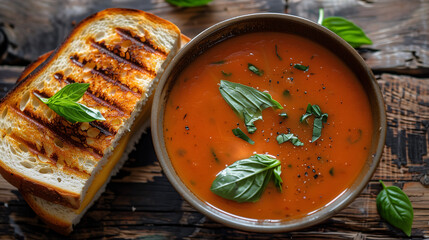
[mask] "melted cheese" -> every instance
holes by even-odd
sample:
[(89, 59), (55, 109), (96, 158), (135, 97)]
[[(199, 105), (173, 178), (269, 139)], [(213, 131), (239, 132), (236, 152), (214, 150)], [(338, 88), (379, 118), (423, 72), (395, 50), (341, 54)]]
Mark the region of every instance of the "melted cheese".
[(121, 158), (127, 146), (129, 141), (133, 135), (138, 129), (146, 120), (150, 114), (150, 108), (152, 104), (152, 96), (144, 107), (141, 112), (136, 118), (129, 133), (123, 135), (122, 139), (121, 139), (106, 163), (102, 170), (99, 171), (95, 177), (91, 185), (88, 189), (84, 199), (81, 204), (79, 208), (74, 211), (78, 214), (81, 212), (92, 202), (92, 200), (96, 194), (104, 184), (106, 182), (112, 171)]

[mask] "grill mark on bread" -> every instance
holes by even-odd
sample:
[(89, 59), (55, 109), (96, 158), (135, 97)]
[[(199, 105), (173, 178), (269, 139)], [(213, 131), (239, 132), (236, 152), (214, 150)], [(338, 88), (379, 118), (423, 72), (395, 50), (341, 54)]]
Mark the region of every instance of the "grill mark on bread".
[(142, 38), (135, 34), (131, 33), (131, 31), (124, 29), (120, 28), (116, 28), (115, 31), (124, 39), (129, 40), (133, 43), (140, 47), (143, 47), (147, 52), (160, 54), (166, 57), (167, 54), (160, 49), (155, 46), (145, 35), (143, 41)]
[[(122, 117), (126, 115), (123, 111), (114, 105), (109, 103), (105, 100), (101, 98), (94, 95), (88, 87), (88, 90), (84, 94), (90, 97), (98, 104), (108, 108), (112, 111), (108, 111), (110, 112), (114, 111), (115, 112), (119, 114), (114, 114)], [(117, 131), (106, 121), (101, 122), (95, 121), (91, 122), (90, 121), (90, 125), (99, 129), (101, 133), (107, 136), (112, 136), (116, 135)], [(63, 81), (67, 84), (76, 83), (74, 82), (77, 82), (70, 78), (64, 79), (62, 74), (60, 73), (55, 73), (54, 76), (58, 81)]]
[[(142, 95), (141, 94), (141, 92), (136, 92), (134, 91), (126, 85), (117, 80), (116, 80), (112, 78), (107, 74), (106, 74), (101, 70), (97, 69), (93, 68), (95, 69), (91, 69), (91, 73), (101, 76), (103, 79), (112, 84), (121, 88), (121, 90), (126, 91), (124, 92), (129, 92), (138, 97), (139, 99)], [(77, 56), (71, 56), (70, 59), (74, 64), (81, 68), (84, 68), (85, 65), (86, 64), (79, 61)]]
[[(90, 96), (93, 100), (99, 104), (114, 110), (117, 112), (118, 112), (119, 116), (124, 116), (125, 114), (124, 110), (119, 106), (116, 106), (116, 102), (110, 103), (105, 99), (101, 97), (97, 97), (91, 90), (89, 87), (85, 93), (85, 95), (86, 95)], [(69, 77), (67, 79), (63, 79), (63, 75), (61, 73), (58, 73), (54, 74), (54, 76), (57, 80), (62, 81), (63, 81), (68, 84), (73, 83), (77, 82)], [(99, 95), (103, 96), (102, 94)]]
[(79, 177), (88, 179), (88, 178), (92, 175), (84, 171), (82, 171), (74, 167), (71, 167), (67, 165), (64, 165), (62, 169), (62, 171), (72, 174), (76, 176), (80, 176)]
[[(144, 66), (137, 62), (133, 61), (133, 59), (132, 58), (128, 59), (119, 55), (115, 53), (114, 49), (108, 49), (108, 47), (103, 43), (98, 43), (93, 40), (89, 43), (95, 48), (101, 53), (102, 53), (114, 59), (120, 63), (124, 63), (129, 65), (132, 68), (143, 73), (146, 73), (152, 77), (150, 78), (154, 78), (157, 74), (152, 71), (154, 70), (149, 69), (145, 66)], [(126, 56), (130, 56), (128, 53)]]
[[(26, 110), (23, 112), (13, 107), (8, 108), (14, 111), (17, 115), (24, 119), (42, 132), (49, 132), (55, 137), (68, 144), (87, 152), (93, 156), (97, 159), (102, 159), (103, 155), (102, 151), (98, 149), (91, 146), (86, 146), (82, 143), (84, 140), (77, 141), (72, 138), (74, 137), (79, 139), (80, 135), (75, 134), (79, 131), (70, 128), (70, 134), (66, 133), (64, 124), (61, 122), (57, 122), (57, 124), (47, 123), (49, 122), (44, 122), (41, 118), (37, 116), (33, 116), (30, 112)], [(43, 94), (37, 93), (35, 93), (41, 95)], [(85, 136), (80, 136), (85, 138)], [(62, 126), (63, 128), (59, 127)]]
[(98, 129), (100, 132), (101, 133), (107, 136), (112, 136), (116, 135), (117, 131), (113, 131), (111, 132), (108, 130), (106, 130), (111, 128), (106, 124), (103, 123), (105, 122), (89, 122), (89, 125)]

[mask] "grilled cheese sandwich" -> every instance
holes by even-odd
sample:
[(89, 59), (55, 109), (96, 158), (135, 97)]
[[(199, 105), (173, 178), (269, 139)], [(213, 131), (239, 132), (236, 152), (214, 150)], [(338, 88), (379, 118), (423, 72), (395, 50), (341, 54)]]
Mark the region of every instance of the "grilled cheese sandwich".
[[(0, 103), (0, 130), (2, 141), (0, 149), (3, 155), (0, 159), (0, 172), (5, 178), (19, 189), (30, 206), (56, 231), (67, 234), (72, 230), (72, 224), (77, 223), (82, 215), (103, 191), (108, 180), (124, 162), (130, 150), (128, 142), (135, 143), (144, 129), (141, 124), (148, 119), (152, 90), (156, 85), (159, 75), (180, 46), (180, 32), (176, 26), (151, 14), (136, 10), (122, 9), (108, 9), (91, 16), (80, 23), (61, 46), (51, 54), (44, 55), (34, 64), (24, 71), (22, 80)], [(49, 97), (64, 86), (73, 82), (91, 83), (89, 89), (81, 100), (82, 103), (100, 111), (107, 120), (103, 122), (79, 123), (72, 124), (56, 114), (39, 100), (38, 96)]]

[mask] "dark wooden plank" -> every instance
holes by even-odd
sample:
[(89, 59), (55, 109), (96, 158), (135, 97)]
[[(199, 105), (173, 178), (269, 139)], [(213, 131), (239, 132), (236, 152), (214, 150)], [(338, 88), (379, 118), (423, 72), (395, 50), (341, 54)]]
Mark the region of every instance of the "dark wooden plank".
[(386, 0), (364, 1), (360, 0), (344, 1), (313, 1), (295, 0), (293, 1), (288, 1), (288, 13), (296, 15), (317, 21), (318, 15), (318, 9), (322, 6), (325, 10), (325, 16), (341, 16), (351, 20), (361, 27), (373, 41), (373, 45), (365, 46), (366, 49), (361, 49), (360, 52), (372, 69), (378, 73), (383, 72), (392, 72), (404, 74), (421, 75), (427, 77), (429, 76), (429, 40), (429, 32), (427, 29), (429, 10), (429, 5), (427, 1), (411, 0), (406, 1), (398, 0)]
[(427, 138), (429, 125), (429, 79), (422, 79), (405, 76), (398, 76), (387, 74), (382, 74), (378, 79), (384, 98), (386, 107), (388, 127), (387, 131), (386, 144), (383, 157), (375, 175), (378, 178), (386, 180), (414, 180), (419, 179), (429, 174), (429, 158), (428, 153), (429, 139)]
[(91, 14), (107, 8), (115, 7), (139, 9), (150, 12), (173, 22), (181, 29), (184, 34), (193, 37), (209, 26), (220, 21), (236, 16), (250, 13), (261, 12), (283, 12), (284, 8), (284, 3), (280, 0), (241, 0), (237, 1), (221, 0), (217, 0), (205, 6), (190, 8), (180, 8), (169, 4), (162, 0), (150, 1), (130, 0), (116, 1), (78, 0), (54, 1), (48, 0), (26, 1), (24, 5), (21, 1), (5, 0), (0, 5), (0, 27), (4, 29), (11, 44), (9, 46), (9, 55), (26, 60), (34, 60), (40, 55), (53, 49), (59, 45), (71, 30), (75, 24)]

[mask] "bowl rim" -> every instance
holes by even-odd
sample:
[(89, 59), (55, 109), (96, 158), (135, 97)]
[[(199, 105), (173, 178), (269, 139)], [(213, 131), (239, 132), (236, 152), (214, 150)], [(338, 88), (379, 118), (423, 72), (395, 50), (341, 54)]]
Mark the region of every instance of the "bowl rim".
[[(200, 212), (211, 219), (230, 227), (242, 230), (256, 232), (265, 232), (270, 233), (291, 231), (305, 228), (319, 223), (329, 218), (349, 205), (362, 191), (367, 185), (369, 181), (372, 177), (377, 167), (381, 157), (385, 142), (386, 132), (386, 117), (384, 101), (379, 87), (371, 70), (359, 54), (345, 41), (333, 32), (322, 26), (307, 19), (297, 16), (280, 13), (252, 13), (231, 18), (215, 24), (201, 32), (181, 49), (179, 51), (163, 72), (154, 95), (151, 118), (151, 130), (155, 151), (164, 173), (177, 192), (189, 203)], [(162, 104), (167, 100), (161, 98), (168, 79), (171, 72), (173, 71), (175, 63), (186, 57), (187, 53), (201, 42), (204, 38), (233, 24), (244, 21), (264, 18), (273, 18), (285, 21), (296, 21), (314, 28), (333, 38), (346, 49), (354, 59), (358, 61), (368, 77), (371, 90), (368, 94), (374, 94), (376, 106), (375, 107), (378, 111), (378, 116), (373, 116), (373, 119), (379, 119), (380, 128), (372, 130), (379, 133), (379, 137), (368, 171), (354, 190), (345, 195), (346, 190), (324, 207), (314, 212), (299, 218), (288, 220), (284, 222), (270, 221), (257, 221), (239, 217), (225, 212), (201, 200), (189, 190), (176, 173), (170, 161), (164, 145), (164, 140), (162, 130), (164, 116)]]

